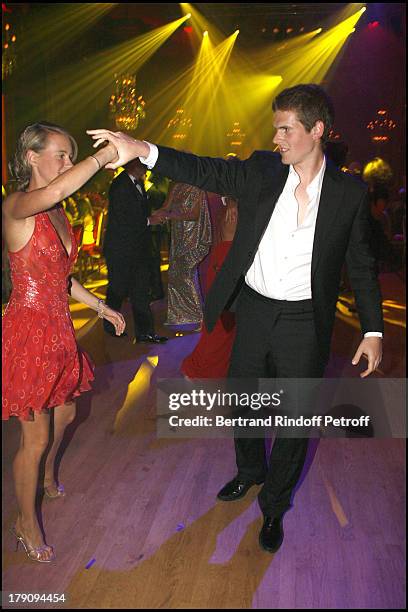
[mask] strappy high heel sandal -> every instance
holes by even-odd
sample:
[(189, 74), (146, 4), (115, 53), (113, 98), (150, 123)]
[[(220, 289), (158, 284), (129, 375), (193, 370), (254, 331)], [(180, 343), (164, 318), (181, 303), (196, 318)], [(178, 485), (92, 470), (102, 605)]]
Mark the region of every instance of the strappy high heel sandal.
[(44, 486), (44, 492), (45, 496), (49, 499), (54, 499), (61, 498), (66, 496), (66, 493), (63, 485), (59, 484), (57, 487), (57, 491), (54, 495), (51, 491), (49, 487)]
[[(9, 531), (13, 534), (17, 541), (16, 546), (16, 552), (18, 551), (18, 547), (21, 542), (23, 547), (28, 558), (34, 561), (42, 563), (49, 563), (55, 560), (56, 557), (52, 547), (45, 545), (38, 547), (34, 547), (29, 544), (21, 535), (17, 533), (16, 529), (14, 527)], [(46, 550), (51, 551), (51, 556), (47, 559), (41, 558), (41, 554)]]

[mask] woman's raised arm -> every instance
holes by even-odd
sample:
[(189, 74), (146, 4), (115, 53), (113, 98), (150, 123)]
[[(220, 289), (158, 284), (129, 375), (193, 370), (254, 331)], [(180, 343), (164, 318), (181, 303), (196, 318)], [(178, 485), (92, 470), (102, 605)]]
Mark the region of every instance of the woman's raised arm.
[(110, 143), (109, 144), (61, 174), (53, 180), (47, 186), (29, 191), (18, 191), (7, 197), (3, 204), (3, 209), (6, 214), (13, 219), (23, 219), (49, 209), (79, 189), (101, 168), (117, 158), (117, 151), (114, 145)]

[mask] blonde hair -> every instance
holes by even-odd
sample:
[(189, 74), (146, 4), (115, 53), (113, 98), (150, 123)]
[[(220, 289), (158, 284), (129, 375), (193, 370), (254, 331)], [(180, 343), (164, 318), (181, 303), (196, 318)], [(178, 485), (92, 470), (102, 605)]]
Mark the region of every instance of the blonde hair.
[(362, 175), (363, 180), (369, 184), (374, 185), (380, 185), (378, 184), (386, 185), (390, 183), (393, 177), (393, 173), (391, 167), (386, 161), (379, 157), (376, 157), (365, 165)]
[(78, 149), (75, 139), (63, 128), (57, 125), (43, 121), (29, 125), (24, 130), (20, 135), (18, 139), (15, 153), (12, 160), (9, 164), (9, 170), (17, 184), (17, 190), (25, 190), (28, 186), (31, 178), (32, 168), (27, 158), (27, 152), (31, 150), (38, 152), (44, 149), (47, 143), (47, 138), (50, 133), (56, 133), (66, 136), (70, 141), (73, 153), (71, 157), (72, 161), (76, 160)]

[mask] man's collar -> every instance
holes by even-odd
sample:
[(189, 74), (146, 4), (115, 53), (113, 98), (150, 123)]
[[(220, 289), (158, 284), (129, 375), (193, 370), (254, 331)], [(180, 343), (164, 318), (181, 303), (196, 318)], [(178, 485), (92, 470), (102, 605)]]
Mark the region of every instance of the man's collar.
[[(313, 180), (311, 184), (323, 173), (326, 167), (326, 157), (324, 154), (322, 164), (317, 174)], [(294, 176), (298, 177), (299, 176), (294, 167), (291, 163), (289, 166), (289, 175)]]
[[(323, 156), (323, 161), (321, 166), (317, 174), (309, 185), (308, 184), (307, 190), (309, 193), (309, 190), (313, 191), (313, 190), (317, 189), (322, 180), (326, 167), (326, 156)], [(291, 180), (295, 180), (300, 181), (300, 178), (293, 165), (289, 165), (289, 176)]]

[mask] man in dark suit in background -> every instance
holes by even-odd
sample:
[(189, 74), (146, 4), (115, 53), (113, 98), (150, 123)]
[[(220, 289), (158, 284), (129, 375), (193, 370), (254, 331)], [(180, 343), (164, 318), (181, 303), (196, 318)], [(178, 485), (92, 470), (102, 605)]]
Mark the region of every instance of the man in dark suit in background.
[[(153, 318), (150, 307), (150, 272), (152, 252), (150, 225), (159, 222), (148, 216), (148, 203), (142, 179), (146, 169), (137, 158), (126, 164), (124, 171), (113, 180), (109, 192), (109, 206), (107, 227), (104, 242), (104, 252), (108, 269), (108, 284), (106, 304), (119, 311), (125, 298), (129, 297), (131, 303), (134, 322), (135, 334), (137, 342), (162, 343), (168, 339), (155, 334)], [(115, 337), (113, 326), (104, 319), (104, 330)]]
[[(275, 135), (274, 140), (280, 152), (256, 151), (245, 161), (199, 157), (141, 141), (134, 141), (126, 135), (102, 130), (89, 131), (100, 144), (106, 139), (114, 143), (119, 153), (119, 162), (137, 156), (149, 167), (174, 180), (195, 185), (202, 189), (232, 197), (238, 201), (238, 224), (233, 244), (207, 296), (205, 310), (205, 322), (210, 331), (223, 310), (235, 296), (237, 329), (229, 374), (230, 378), (321, 378), (328, 360), (342, 265), (346, 262), (350, 281), (354, 291), (363, 335), (352, 362), (356, 366), (363, 355), (368, 359), (368, 368), (359, 375), (366, 378), (381, 362), (383, 325), (380, 292), (375, 269), (375, 261), (369, 246), (370, 235), (367, 189), (364, 184), (334, 167), (324, 155), (324, 146), (333, 122), (334, 113), (332, 103), (322, 88), (312, 83), (283, 90), (273, 102)], [(268, 467), (263, 439), (235, 438), (235, 446), (238, 475), (221, 489), (218, 498), (227, 501), (242, 498), (252, 485), (264, 483), (258, 498), (265, 519), (259, 538), (261, 547), (268, 552), (276, 552), (283, 541), (282, 516), (290, 507), (291, 497), (304, 465), (308, 443), (306, 438), (278, 438), (274, 442)]]
[[(152, 247), (151, 274), (151, 296), (153, 302), (164, 298), (164, 292), (161, 275), (161, 249), (164, 226), (157, 224), (151, 227)], [(151, 174), (148, 181), (148, 197), (149, 211), (150, 215), (162, 207), (166, 199), (169, 185), (169, 180), (165, 177), (159, 175)]]

